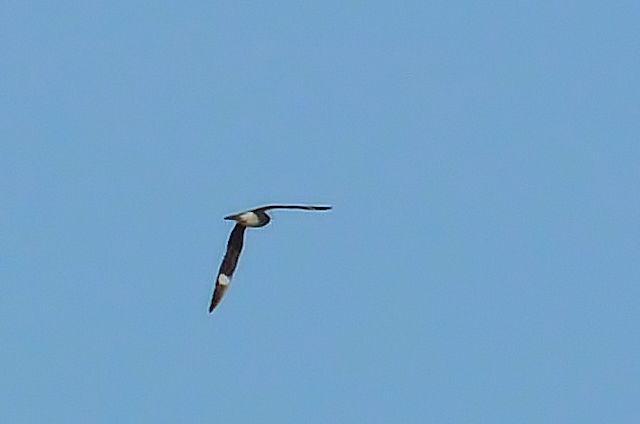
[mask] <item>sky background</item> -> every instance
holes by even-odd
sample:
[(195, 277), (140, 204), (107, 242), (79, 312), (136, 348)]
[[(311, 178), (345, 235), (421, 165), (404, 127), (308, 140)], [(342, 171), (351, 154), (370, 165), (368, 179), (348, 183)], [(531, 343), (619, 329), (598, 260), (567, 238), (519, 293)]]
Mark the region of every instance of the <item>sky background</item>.
[[(638, 1), (533, 1), (522, 2), (422, 1), (288, 2), (212, 1), (4, 2), (0, 18), (0, 423), (302, 423), (640, 423), (640, 43)], [(249, 230), (235, 279), (218, 309), (206, 312), (231, 225), (222, 216), (271, 202), (332, 204), (330, 213), (276, 211), (269, 227)]]

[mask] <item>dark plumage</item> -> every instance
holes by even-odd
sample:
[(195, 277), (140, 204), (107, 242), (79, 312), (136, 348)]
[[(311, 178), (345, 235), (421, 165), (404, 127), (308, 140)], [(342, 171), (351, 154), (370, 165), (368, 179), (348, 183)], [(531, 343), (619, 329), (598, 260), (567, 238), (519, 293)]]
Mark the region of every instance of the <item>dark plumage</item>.
[(227, 250), (216, 279), (216, 283), (209, 309), (210, 313), (219, 304), (230, 283), (238, 261), (243, 245), (245, 228), (250, 227), (261, 227), (267, 225), (271, 219), (265, 211), (273, 209), (292, 209), (311, 210), (318, 211), (331, 209), (330, 206), (285, 205), (284, 205), (269, 205), (225, 217), (224, 219), (237, 221), (230, 235), (227, 246)]
[[(228, 276), (229, 280), (233, 274), (237, 265), (237, 262), (243, 246), (244, 234), (246, 227), (236, 223), (231, 233), (228, 241), (226, 253), (218, 273), (218, 279), (221, 274)], [(222, 298), (228, 286), (228, 282), (225, 284), (220, 284), (217, 278), (216, 284), (210, 306), (209, 312), (212, 312)], [(227, 280), (223, 280), (224, 283)]]

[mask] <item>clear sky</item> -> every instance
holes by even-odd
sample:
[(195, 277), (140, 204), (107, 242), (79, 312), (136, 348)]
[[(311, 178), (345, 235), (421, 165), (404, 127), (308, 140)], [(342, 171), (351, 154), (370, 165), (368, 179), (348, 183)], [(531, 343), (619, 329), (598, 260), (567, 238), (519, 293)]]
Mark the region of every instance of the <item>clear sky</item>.
[[(211, 1), (5, 2), (0, 19), (0, 423), (639, 423), (640, 419), (640, 42), (638, 1), (535, 1), (520, 2), (428, 1), (288, 2)], [(271, 202), (331, 203), (330, 213), (277, 211), (269, 227), (249, 230), (235, 279), (218, 309), (206, 312), (231, 225), (222, 216)]]

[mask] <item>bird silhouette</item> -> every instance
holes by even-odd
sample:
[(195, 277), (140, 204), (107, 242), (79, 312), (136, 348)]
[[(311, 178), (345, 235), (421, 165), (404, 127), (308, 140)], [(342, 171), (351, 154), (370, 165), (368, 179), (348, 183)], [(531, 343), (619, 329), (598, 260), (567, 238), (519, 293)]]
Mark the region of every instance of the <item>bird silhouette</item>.
[(235, 226), (231, 232), (227, 245), (227, 250), (217, 275), (215, 287), (208, 312), (212, 312), (220, 302), (230, 283), (234, 272), (243, 246), (245, 229), (248, 227), (262, 227), (270, 223), (271, 217), (265, 212), (274, 209), (295, 209), (315, 211), (329, 210), (332, 206), (290, 205), (268, 205), (242, 212), (238, 214), (226, 216), (224, 220), (232, 220), (236, 222)]

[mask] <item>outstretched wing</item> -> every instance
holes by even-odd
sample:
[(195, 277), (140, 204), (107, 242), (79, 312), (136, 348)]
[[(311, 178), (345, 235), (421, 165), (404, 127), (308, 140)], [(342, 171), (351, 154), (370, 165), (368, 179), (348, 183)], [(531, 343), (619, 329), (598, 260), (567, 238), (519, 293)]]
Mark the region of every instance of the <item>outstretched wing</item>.
[(236, 223), (230, 235), (227, 246), (227, 250), (216, 279), (216, 283), (209, 310), (210, 313), (220, 302), (230, 282), (237, 265), (237, 262), (243, 246), (243, 240), (246, 227)]
[(292, 209), (313, 210), (328, 210), (332, 208), (331, 206), (324, 206), (302, 205), (270, 205), (268, 206), (264, 206), (253, 210), (256, 211), (264, 211), (272, 209)]

